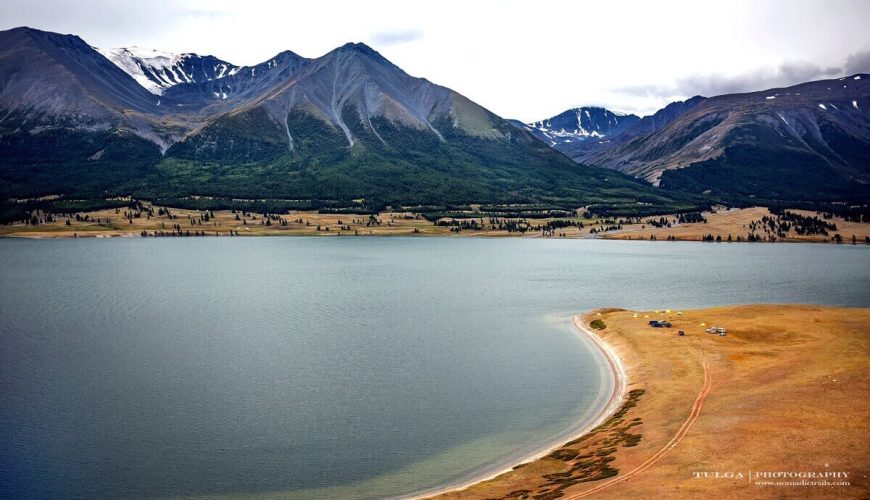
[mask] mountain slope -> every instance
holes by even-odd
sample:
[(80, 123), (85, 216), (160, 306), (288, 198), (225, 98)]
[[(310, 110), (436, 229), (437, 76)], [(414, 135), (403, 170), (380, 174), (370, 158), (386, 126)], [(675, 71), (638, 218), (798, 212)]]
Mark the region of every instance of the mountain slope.
[(99, 54), (77, 36), (63, 35), (26, 28), (16, 29), (0, 32), (0, 105), (5, 111), (25, 114), (32, 119), (51, 116), (74, 116), (83, 121), (120, 121), (125, 113), (158, 113), (156, 99), (129, 76)]
[[(160, 166), (163, 182), (189, 194), (223, 196), (233, 189), (242, 189), (247, 197), (292, 197), (347, 200), (361, 198), (380, 203), (480, 203), (555, 201), (574, 203), (583, 200), (657, 198), (661, 195), (630, 179), (607, 171), (574, 164), (533, 137), (452, 90), (410, 76), (364, 44), (348, 44), (316, 59), (305, 62), (293, 76), (245, 104), (216, 118), (168, 151), (167, 158)], [(232, 186), (225, 180), (241, 175), (243, 170), (260, 172), (253, 182)]]
[(553, 146), (567, 156), (580, 163), (589, 163), (596, 153), (613, 148), (634, 138), (652, 133), (660, 130), (707, 98), (696, 96), (688, 100), (671, 103), (654, 114), (630, 121), (628, 125), (603, 137), (590, 137), (586, 141), (559, 142)]
[(166, 145), (161, 113), (154, 96), (75, 35), (62, 35), (26, 28), (0, 32), (0, 196), (28, 196), (61, 192), (75, 192), (89, 196), (103, 191), (130, 177), (143, 176), (160, 157), (160, 145)]
[(164, 96), (171, 105), (175, 105), (179, 112), (200, 115), (204, 120), (255, 100), (274, 87), (291, 79), (311, 60), (300, 56), (291, 51), (284, 51), (264, 62), (254, 66), (238, 67), (216, 79), (178, 84), (166, 89)]
[(176, 54), (149, 49), (130, 47), (131, 48), (95, 49), (129, 75), (148, 91), (157, 95), (162, 95), (166, 89), (181, 83), (193, 83), (210, 81), (235, 74), (240, 68), (230, 64), (213, 56), (201, 56), (192, 53)]
[[(492, 139), (504, 139), (504, 120), (449, 89), (435, 85), (424, 79), (412, 77), (363, 44), (347, 44), (317, 59), (302, 61), (297, 70), (270, 88), (257, 88), (262, 93), (217, 120), (218, 125), (238, 115), (260, 110), (285, 130), (285, 149), (294, 150), (293, 130), (286, 125), (291, 114), (319, 120), (344, 135), (346, 148), (354, 146), (361, 137), (354, 129), (358, 120), (362, 123), (364, 133), (385, 146), (389, 145), (373, 122), (374, 118), (382, 118), (393, 124), (444, 140), (443, 134), (432, 123), (439, 118), (449, 118), (450, 127), (461, 129), (465, 134)], [(207, 127), (188, 138), (187, 142), (198, 140), (210, 133)], [(513, 128), (506, 128), (507, 133), (514, 133)], [(215, 144), (213, 149), (220, 148), (221, 144)], [(348, 124), (347, 112), (352, 116)]]
[(703, 100), (659, 130), (629, 138), (610, 147), (581, 156), (585, 161), (638, 176), (668, 188), (710, 192), (741, 197), (810, 200), (854, 199), (867, 196), (866, 184), (870, 179), (870, 80), (867, 75), (855, 75), (845, 78), (805, 83), (791, 87), (744, 94), (724, 95)]

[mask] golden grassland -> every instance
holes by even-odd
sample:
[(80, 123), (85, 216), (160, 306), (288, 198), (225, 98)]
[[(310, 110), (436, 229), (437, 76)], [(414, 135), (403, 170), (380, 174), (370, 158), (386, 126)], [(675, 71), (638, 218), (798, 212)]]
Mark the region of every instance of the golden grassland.
[[(149, 218), (143, 214), (138, 218), (124, 218), (129, 209), (108, 209), (79, 213), (81, 220), (87, 215), (88, 221), (77, 220), (73, 217), (58, 217), (53, 221), (32, 226), (21, 222), (0, 227), (0, 236), (9, 236), (39, 238), (68, 237), (103, 237), (140, 236), (144, 230), (152, 237), (154, 232), (172, 233), (178, 224), (182, 233), (190, 232), (192, 236), (201, 231), (207, 236), (267, 236), (290, 235), (317, 236), (423, 236), (542, 237), (541, 231), (513, 232), (490, 228), (489, 216), (478, 214), (461, 220), (475, 220), (486, 228), (453, 232), (449, 226), (439, 226), (417, 214), (409, 212), (383, 212), (375, 216), (376, 224), (368, 215), (354, 214), (326, 214), (313, 211), (293, 211), (277, 216), (286, 221), (286, 226), (273, 219), (268, 226), (262, 213), (236, 213), (226, 210), (209, 212), (214, 215), (207, 221), (203, 220), (204, 211), (169, 208), (172, 217), (159, 214), (159, 207), (153, 206), (154, 215)], [(576, 227), (559, 229), (567, 237), (583, 237), (584, 233)], [(554, 219), (526, 219), (530, 225), (542, 225)], [(601, 224), (600, 220), (589, 220), (577, 218), (587, 224)]]
[[(866, 446), (870, 423), (870, 310), (791, 305), (750, 305), (665, 313), (611, 310), (577, 319), (586, 323), (596, 319), (605, 324), (595, 332), (619, 354), (628, 376), (627, 394), (620, 409), (592, 432), (559, 448), (546, 457), (465, 490), (444, 494), (443, 498), (566, 498), (819, 498), (867, 498), (870, 494), (870, 447)], [(762, 472), (819, 473), (846, 473), (848, 477), (828, 478), (828, 482), (849, 481), (850, 486), (764, 485), (764, 481), (802, 481), (798, 478), (772, 479), (752, 475)], [(651, 328), (647, 321), (668, 318), (673, 328)], [(703, 331), (710, 326), (727, 327), (727, 336), (711, 335)]]
[(232, 233), (241, 236), (314, 235), (321, 236), (441, 234), (451, 234), (446, 228), (434, 226), (431, 222), (408, 213), (383, 213), (378, 216), (379, 224), (369, 224), (369, 215), (335, 214), (320, 214), (316, 212), (293, 212), (278, 216), (287, 222), (283, 226), (280, 221), (270, 220), (267, 226), (263, 214), (251, 213), (244, 215), (239, 211), (239, 221), (233, 211), (214, 211), (208, 221), (204, 220), (203, 211), (170, 208), (171, 217), (158, 214), (155, 206), (155, 214), (149, 218), (144, 215), (130, 219), (124, 218), (125, 209), (110, 209), (81, 213), (82, 219), (86, 214), (89, 221), (79, 221), (73, 218), (61, 217), (54, 221), (33, 226), (19, 223), (0, 227), (0, 235), (41, 238), (52, 237), (100, 237), (139, 236), (145, 230), (152, 237), (154, 232), (170, 234), (175, 231), (175, 224), (179, 225), (182, 234), (202, 232), (207, 236), (228, 236)]
[[(521, 222), (527, 226), (543, 226), (552, 221), (569, 221), (583, 224), (582, 228), (577, 226), (561, 227), (546, 235), (538, 228), (522, 232), (493, 228), (488, 215), (471, 213), (457, 221), (477, 221), (483, 229), (464, 229), (457, 233), (448, 226), (439, 226), (417, 214), (406, 212), (383, 212), (376, 216), (377, 223), (373, 223), (367, 214), (324, 214), (313, 211), (294, 211), (278, 215), (286, 224), (273, 220), (267, 225), (263, 214), (226, 211), (212, 211), (208, 221), (203, 220), (204, 211), (169, 208), (173, 218), (158, 213), (159, 207), (154, 206), (152, 216), (143, 213), (137, 218), (125, 218), (126, 209), (109, 209), (78, 213), (80, 219), (57, 216), (54, 221), (41, 223), (35, 226), (23, 222), (0, 226), (0, 236), (40, 238), (69, 237), (122, 237), (141, 236), (142, 231), (153, 237), (155, 232), (170, 236), (174, 233), (210, 236), (266, 236), (289, 235), (322, 236), (437, 236), (595, 238), (637, 240), (650, 240), (651, 236), (664, 241), (670, 236), (677, 240), (700, 241), (708, 234), (726, 239), (728, 235), (746, 237), (749, 224), (771, 213), (763, 207), (705, 212), (707, 223), (675, 224), (670, 227), (655, 228), (647, 223), (647, 217), (637, 223), (620, 224), (621, 230), (602, 230), (614, 227), (622, 219), (587, 218), (499, 219)], [(827, 222), (835, 223), (846, 244), (854, 236), (862, 245), (870, 232), (870, 223), (848, 222), (837, 216)], [(782, 241), (830, 242), (833, 235), (799, 235), (792, 231)], [(807, 216), (819, 215), (811, 212), (791, 210)], [(675, 215), (666, 215), (670, 219), (675, 219)]]
[[(729, 234), (735, 240), (739, 235), (745, 240), (750, 231), (749, 226), (753, 221), (760, 221), (762, 217), (771, 215), (769, 210), (763, 206), (741, 209), (719, 210), (714, 213), (703, 212), (707, 222), (675, 225), (668, 227), (657, 228), (647, 224), (635, 224), (626, 226), (620, 231), (602, 233), (601, 237), (607, 239), (649, 240), (653, 236), (658, 240), (666, 240), (669, 235), (677, 240), (692, 241), (701, 241), (705, 235), (719, 236), (726, 241)], [(834, 233), (838, 233), (849, 242), (854, 234), (859, 243), (863, 243), (865, 238), (870, 235), (870, 224), (863, 222), (847, 222), (841, 217), (834, 216), (828, 222), (835, 223), (838, 229), (827, 236), (817, 234), (807, 235), (800, 235), (792, 230), (781, 242), (830, 242)], [(823, 217), (819, 213), (802, 210), (788, 210), (809, 217)], [(673, 215), (667, 217), (673, 219)]]

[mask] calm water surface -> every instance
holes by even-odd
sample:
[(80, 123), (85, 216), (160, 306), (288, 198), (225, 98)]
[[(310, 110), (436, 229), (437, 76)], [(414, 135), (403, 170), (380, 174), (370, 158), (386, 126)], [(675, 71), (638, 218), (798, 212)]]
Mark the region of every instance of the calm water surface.
[(870, 307), (870, 251), (867, 247), (789, 244), (725, 244), (442, 238), (227, 238), (223, 239), (0, 240), (0, 496), (16, 498), (274, 494), (305, 497), (378, 497), (402, 494), (461, 480), (488, 466), (500, 466), (569, 431), (606, 394), (610, 381), (601, 373), (600, 360), (570, 326), (570, 315), (596, 307), (685, 308), (750, 302), (797, 302)]

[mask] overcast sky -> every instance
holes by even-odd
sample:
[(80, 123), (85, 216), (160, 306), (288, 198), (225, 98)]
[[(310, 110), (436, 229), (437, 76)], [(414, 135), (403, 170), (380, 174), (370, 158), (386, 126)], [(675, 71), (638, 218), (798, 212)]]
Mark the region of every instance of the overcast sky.
[(138, 46), (176, 52), (211, 54), (239, 65), (256, 64), (287, 48), (307, 57), (317, 57), (349, 41), (366, 42), (410, 74), (450, 87), (504, 117), (529, 121), (545, 118), (577, 105), (602, 105), (617, 111), (649, 114), (672, 101), (698, 94), (707, 96), (730, 92), (757, 90), (856, 72), (870, 72), (870, 0), (709, 1), (559, 1), (465, 0), (413, 1), (363, 0), (351, 1), (169, 0), (0, 0), (0, 29), (23, 25), (78, 35), (96, 47)]

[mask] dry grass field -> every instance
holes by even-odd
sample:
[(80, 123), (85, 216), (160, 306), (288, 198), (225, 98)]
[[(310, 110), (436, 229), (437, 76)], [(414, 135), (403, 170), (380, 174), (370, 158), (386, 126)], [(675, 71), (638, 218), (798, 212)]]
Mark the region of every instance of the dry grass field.
[[(22, 222), (0, 226), (0, 236), (41, 238), (64, 237), (100, 237), (141, 236), (143, 230), (150, 236), (163, 235), (244, 236), (304, 235), (311, 236), (400, 236), (441, 236), (594, 238), (636, 240), (666, 240), (670, 237), (676, 240), (699, 241), (709, 234), (726, 241), (730, 234), (735, 242), (739, 236), (745, 241), (752, 223), (771, 213), (764, 207), (704, 212), (707, 222), (678, 224), (674, 215), (664, 216), (673, 226), (657, 228), (647, 223), (648, 217), (637, 223), (613, 219), (575, 217), (570, 219), (499, 219), (519, 223), (526, 231), (509, 231), (505, 228), (493, 227), (488, 216), (469, 213), (467, 218), (454, 219), (459, 223), (474, 221), (480, 228), (457, 231), (446, 225), (436, 225), (417, 214), (406, 212), (382, 212), (372, 219), (368, 215), (350, 214), (323, 214), (312, 211), (288, 212), (269, 219), (268, 226), (263, 214), (226, 211), (213, 211), (207, 221), (201, 211), (169, 208), (170, 215), (160, 213), (160, 207), (152, 206), (152, 215), (141, 213), (140, 217), (126, 218), (127, 209), (111, 209), (75, 214), (33, 226)], [(827, 236), (816, 234), (799, 235), (793, 229), (783, 238), (778, 237), (776, 241), (831, 242), (835, 233), (841, 235), (844, 243), (850, 243), (853, 235), (860, 245), (870, 236), (870, 224), (845, 221), (837, 216), (825, 221), (836, 225), (836, 231), (831, 230)], [(554, 221), (575, 223), (547, 233), (538, 228)], [(816, 213), (797, 210), (791, 210), (804, 216), (815, 217)]]
[[(462, 491), (445, 494), (444, 498), (631, 498), (867, 498), (870, 494), (870, 448), (866, 447), (870, 421), (870, 309), (767, 305), (726, 307), (694, 311), (638, 312), (611, 310), (576, 321), (601, 320), (606, 327), (597, 334), (618, 352), (628, 375), (627, 395), (619, 411), (594, 430), (537, 461)], [(673, 328), (651, 328), (649, 319), (670, 319)], [(726, 327), (727, 336), (705, 333), (709, 325)], [(812, 485), (824, 481), (849, 485)]]
[(213, 211), (208, 220), (204, 220), (202, 211), (171, 208), (170, 215), (159, 214), (159, 208), (154, 206), (155, 214), (149, 218), (145, 216), (129, 219), (124, 217), (125, 209), (110, 209), (80, 214), (82, 219), (87, 214), (87, 221), (70, 218), (70, 225), (65, 224), (68, 218), (60, 218), (54, 221), (33, 226), (20, 223), (0, 227), (0, 235), (27, 237), (97, 237), (140, 236), (143, 230), (151, 237), (156, 232), (166, 234), (177, 232), (176, 225), (180, 226), (180, 232), (194, 236), (200, 231), (206, 236), (255, 236), (298, 235), (338, 236), (359, 235), (374, 235), (451, 234), (447, 228), (437, 227), (427, 220), (405, 213), (382, 213), (377, 216), (378, 223), (373, 223), (367, 215), (321, 214), (314, 212), (293, 212), (277, 216), (286, 221), (286, 226), (279, 220), (263, 218), (263, 214), (251, 213), (246, 215), (229, 211)]
[[(523, 232), (492, 228), (488, 216), (469, 216), (458, 221), (475, 221), (482, 229), (466, 229), (455, 233), (448, 225), (437, 225), (418, 214), (407, 212), (383, 212), (374, 217), (358, 214), (324, 214), (313, 211), (294, 211), (276, 216), (284, 221), (264, 218), (263, 214), (226, 211), (212, 211), (209, 220), (204, 220), (203, 211), (169, 208), (169, 215), (160, 212), (161, 207), (152, 206), (153, 215), (130, 218), (125, 217), (128, 209), (111, 209), (78, 213), (80, 221), (72, 217), (61, 217), (35, 226), (23, 223), (0, 225), (0, 236), (40, 238), (69, 237), (139, 237), (144, 230), (151, 237), (155, 233), (173, 236), (179, 232), (195, 236), (201, 232), (206, 236), (267, 236), (290, 235), (319, 236), (466, 236), (489, 237), (543, 237), (542, 231), (530, 230)], [(558, 230), (565, 238), (589, 237), (577, 227), (568, 227)], [(543, 225), (554, 219), (526, 219), (524, 225)], [(585, 224), (600, 224), (600, 220), (583, 220)], [(504, 219), (516, 221), (520, 219)]]
[[(626, 226), (620, 231), (602, 233), (601, 238), (614, 239), (648, 240), (653, 236), (658, 240), (667, 240), (669, 235), (677, 240), (692, 241), (700, 241), (707, 235), (718, 236), (727, 241), (729, 234), (734, 241), (739, 236), (745, 241), (750, 230), (750, 224), (754, 221), (759, 221), (766, 216), (772, 216), (766, 207), (754, 207), (743, 209), (734, 209), (703, 213), (707, 223), (674, 224), (670, 227), (657, 228), (647, 224), (635, 224)], [(834, 234), (840, 234), (845, 242), (850, 242), (853, 234), (859, 243), (864, 243), (866, 237), (870, 236), (870, 223), (846, 222), (842, 217), (833, 217), (826, 222), (834, 223), (838, 229), (829, 231), (829, 236), (817, 234), (801, 235), (791, 230), (786, 237), (777, 240), (788, 242), (830, 242)], [(817, 213), (801, 210), (788, 210), (807, 217), (823, 217)], [(665, 216), (673, 220), (674, 216)]]

